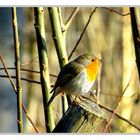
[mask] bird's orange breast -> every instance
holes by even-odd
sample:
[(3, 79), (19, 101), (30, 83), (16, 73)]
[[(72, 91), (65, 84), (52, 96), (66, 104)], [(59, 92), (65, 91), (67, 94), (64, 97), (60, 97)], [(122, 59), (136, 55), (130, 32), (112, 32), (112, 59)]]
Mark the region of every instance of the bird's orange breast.
[(97, 76), (99, 68), (99, 59), (95, 59), (95, 60), (86, 66), (86, 71), (87, 77), (89, 81), (90, 82), (94, 82)]

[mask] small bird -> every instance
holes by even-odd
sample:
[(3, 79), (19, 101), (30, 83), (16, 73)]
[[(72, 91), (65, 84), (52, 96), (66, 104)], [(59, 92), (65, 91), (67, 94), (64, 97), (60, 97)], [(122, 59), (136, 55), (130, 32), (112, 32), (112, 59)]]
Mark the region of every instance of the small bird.
[(90, 90), (94, 83), (98, 74), (99, 69), (100, 65), (100, 59), (92, 54), (87, 53), (79, 56), (79, 57), (65, 65), (61, 70), (58, 76), (54, 87), (51, 92), (52, 93), (53, 91), (53, 94), (50, 99), (46, 106), (47, 107), (51, 104), (54, 98), (60, 93), (64, 93), (67, 95), (73, 95), (78, 96), (82, 95), (86, 93)]

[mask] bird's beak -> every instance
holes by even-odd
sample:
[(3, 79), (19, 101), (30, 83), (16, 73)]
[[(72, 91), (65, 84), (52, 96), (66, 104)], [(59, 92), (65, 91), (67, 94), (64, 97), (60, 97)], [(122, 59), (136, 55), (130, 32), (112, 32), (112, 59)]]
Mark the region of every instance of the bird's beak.
[(100, 58), (97, 59), (102, 63), (102, 59)]

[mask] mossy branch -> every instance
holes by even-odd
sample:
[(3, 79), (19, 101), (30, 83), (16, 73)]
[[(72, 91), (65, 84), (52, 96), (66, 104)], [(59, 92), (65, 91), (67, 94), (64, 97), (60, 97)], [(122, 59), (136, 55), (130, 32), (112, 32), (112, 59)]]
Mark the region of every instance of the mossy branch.
[(44, 18), (44, 11), (42, 7), (38, 7), (40, 8), (34, 8), (35, 23), (36, 35), (37, 39), (38, 53), (39, 57), (40, 71), (40, 77), (42, 89), (43, 102), (44, 108), (45, 120), (47, 132), (51, 132), (54, 128), (55, 126), (53, 114), (51, 107), (51, 106), (47, 109), (45, 109), (46, 105), (49, 100), (50, 96), (50, 81), (48, 65), (48, 58), (47, 54), (46, 39), (45, 31)]
[[(62, 68), (63, 66), (67, 64), (68, 60), (66, 49), (65, 45), (65, 41), (63, 37), (61, 26), (59, 16), (58, 9), (55, 7), (50, 7), (52, 8), (48, 8), (50, 18), (52, 30), (53, 32), (53, 37), (55, 45), (55, 46), (57, 53), (59, 61), (60, 67)], [(67, 100), (65, 95), (64, 97), (63, 95), (62, 100), (62, 105), (63, 113), (67, 110), (68, 106)]]

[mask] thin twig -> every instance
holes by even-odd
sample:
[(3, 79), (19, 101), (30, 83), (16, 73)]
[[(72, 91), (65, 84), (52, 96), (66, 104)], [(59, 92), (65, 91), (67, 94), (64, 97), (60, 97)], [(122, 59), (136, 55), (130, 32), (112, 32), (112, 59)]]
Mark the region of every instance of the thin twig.
[(80, 42), (89, 24), (93, 15), (95, 12), (97, 8), (96, 6), (93, 11), (92, 11), (86, 24), (77, 42), (75, 46), (69, 56), (68, 59), (69, 60), (73, 54)]
[(58, 7), (57, 10), (58, 10), (58, 14), (60, 23), (62, 33), (64, 30), (65, 26), (63, 22), (62, 16), (61, 7)]
[[(70, 59), (76, 49), (84, 34), (87, 27), (90, 22), (91, 18), (93, 14), (96, 10), (98, 7), (95, 7), (95, 8), (92, 12), (85, 27), (83, 30), (83, 31), (80, 36), (80, 37), (75, 46), (68, 58), (68, 61)], [(123, 14), (115, 10), (109, 8), (103, 7), (103, 8), (108, 10), (112, 12), (114, 12), (122, 16), (126, 16), (131, 14), (129, 13)]]
[(117, 111), (117, 109), (118, 109), (124, 94), (128, 87), (130, 83), (132, 77), (132, 73), (129, 81), (122, 93), (121, 98), (120, 97), (117, 105), (114, 111), (113, 112), (113, 113), (108, 121), (108, 122), (103, 131), (104, 132), (106, 132), (108, 128), (111, 123), (112, 120), (114, 116)]
[(59, 19), (62, 35), (63, 37), (63, 43), (66, 44), (66, 36), (68, 29), (72, 23), (72, 22), (76, 15), (79, 10), (79, 8), (75, 8), (73, 12), (71, 14), (67, 20), (65, 24), (63, 22), (61, 10), (60, 6), (58, 9), (57, 7)]
[(63, 29), (63, 33), (64, 31), (68, 31), (67, 30), (70, 26), (73, 21), (73, 20), (77, 14), (80, 8), (78, 7), (76, 7), (73, 11), (70, 16), (67, 20)]
[[(38, 84), (42, 84), (40, 82), (35, 80), (29, 79), (22, 77), (21, 76), (21, 80), (22, 80), (33, 83)], [(21, 71), (29, 72), (39, 74), (41, 73), (38, 71), (26, 69), (22, 68)], [(110, 96), (111, 95), (116, 97), (123, 97), (121, 95), (116, 95), (109, 93), (102, 93), (102, 95), (103, 95), (107, 96), (105, 95)], [(129, 96), (123, 96), (124, 99), (125, 98), (132, 98), (136, 95), (136, 91), (134, 94), (128, 97)], [(6, 67), (6, 70), (15, 70), (15, 68), (13, 67)], [(8, 78), (8, 76), (6, 75), (0, 75), (0, 77), (4, 78)], [(57, 78), (57, 75), (51, 74), (49, 75), (52, 77)], [(15, 79), (16, 77), (11, 75), (10, 77)], [(0, 68), (0, 70), (5, 70), (5, 68)]]
[[(122, 97), (122, 95), (116, 95), (108, 93), (102, 93), (102, 95), (107, 96), (105, 95), (109, 96), (120, 97)], [(128, 98), (126, 99), (131, 98), (132, 98), (136, 96), (137, 95), (135, 91), (131, 96), (125, 96), (124, 94), (123, 98)], [(116, 92), (116, 94), (117, 94), (117, 93)]]
[(9, 78), (11, 84), (15, 92), (17, 93), (17, 91), (16, 86), (11, 77), (9, 73), (3, 60), (1, 54), (0, 57), (1, 61), (3, 65), (3, 66), (8, 78)]
[(127, 13), (123, 14), (113, 9), (105, 7), (102, 7), (102, 8), (110, 11), (114, 13), (118, 13), (116, 14), (123, 16), (127, 16), (131, 14), (129, 13)]
[[(113, 132), (111, 131), (111, 127), (109, 125), (108, 132), (109, 133)], [(108, 122), (106, 118), (105, 120), (105, 124), (109, 123)]]
[[(38, 81), (37, 81), (25, 78), (21, 77), (21, 80), (25, 81), (36, 84), (42, 84)], [(10, 77), (6, 75), (0, 75), (0, 77), (4, 78), (8, 78)], [(10, 76), (12, 78), (16, 79), (16, 76)]]
[(21, 85), (20, 70), (20, 45), (19, 40), (18, 29), (17, 16), (16, 11), (16, 7), (13, 7), (12, 9), (12, 13), (13, 33), (14, 40), (15, 52), (15, 58), (16, 74), (16, 80), (17, 96), (17, 116), (18, 122), (17, 120), (18, 124), (18, 132), (21, 133), (23, 132), (23, 125), (22, 110), (22, 89)]
[[(22, 71), (34, 73), (39, 74), (41, 73), (38, 71), (27, 69), (23, 68), (19, 69)], [(15, 70), (15, 67), (7, 67), (8, 70)], [(0, 68), (0, 70), (4, 70), (4, 68)]]
[[(39, 74), (41, 73), (38, 71), (27, 69), (23, 68), (19, 69), (22, 71), (34, 73)], [(7, 67), (7, 70), (15, 70), (15, 67)], [(52, 74), (48, 74), (52, 77), (57, 78), (57, 75)], [(6, 70), (4, 68), (0, 68), (0, 70)], [(1, 74), (0, 76), (2, 76)], [(26, 80), (26, 79), (25, 78), (25, 80)]]
[(101, 74), (102, 64), (101, 62), (100, 67), (98, 76), (97, 85), (97, 106), (99, 103), (99, 99), (101, 88)]
[[(3, 59), (1, 55), (0, 54), (0, 59), (3, 65), (5, 71), (7, 75), (6, 78), (7, 76), (10, 81), (10, 83), (11, 83), (14, 90), (17, 95), (17, 91), (16, 86), (12, 79), (12, 75), (11, 77), (10, 75), (5, 64)], [(33, 122), (27, 112), (26, 108), (25, 108), (24, 104), (22, 104), (22, 108), (25, 113), (27, 118), (28, 118), (30, 122), (33, 126), (36, 132), (39, 132), (33, 123)], [(16, 78), (15, 75), (14, 78)], [(0, 77), (1, 77), (1, 76), (0, 75)]]
[(34, 128), (37, 133), (39, 132), (37, 128), (35, 126), (28, 113), (24, 105), (25, 104), (22, 104), (22, 108), (26, 115), (26, 116)]
[(98, 105), (103, 108), (109, 112), (114, 113), (116, 117), (117, 117), (122, 120), (126, 122), (133, 127), (140, 131), (140, 127), (134, 124), (135, 123), (131, 121), (126, 119), (119, 114), (115, 112), (113, 112), (115, 111), (101, 104)]

